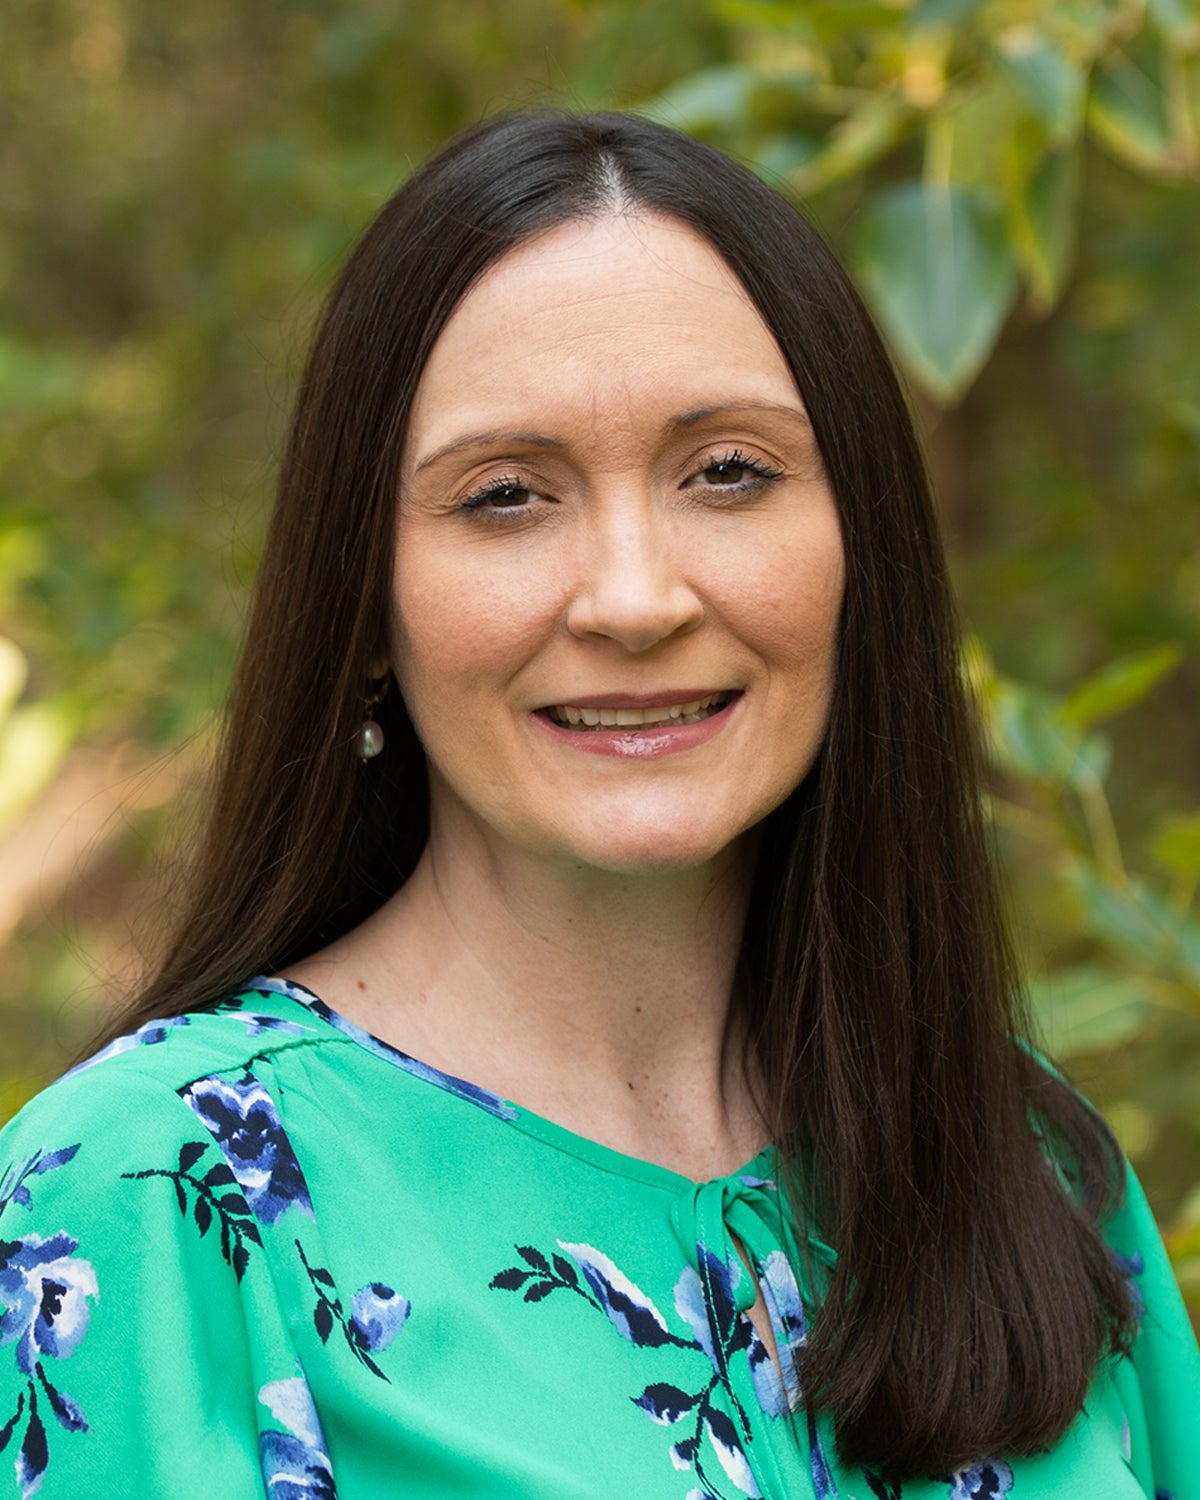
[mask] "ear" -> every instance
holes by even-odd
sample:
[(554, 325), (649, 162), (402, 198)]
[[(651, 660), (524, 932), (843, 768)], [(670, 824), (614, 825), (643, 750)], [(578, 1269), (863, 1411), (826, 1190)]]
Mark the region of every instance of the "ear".
[(376, 652), (370, 659), (368, 665), (368, 673), (371, 678), (376, 679), (388, 675), (391, 670), (391, 665), (387, 655), (381, 652)]

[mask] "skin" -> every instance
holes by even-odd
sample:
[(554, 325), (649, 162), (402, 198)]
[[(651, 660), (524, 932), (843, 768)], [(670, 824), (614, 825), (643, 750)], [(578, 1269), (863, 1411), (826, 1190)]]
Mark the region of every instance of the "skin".
[[(448, 320), (423, 373), (411, 419), (398, 512), (390, 661), (430, 760), (431, 842), (410, 882), (360, 929), (288, 972), (357, 1022), (427, 1062), (478, 1082), (584, 1136), (700, 1180), (737, 1169), (766, 1144), (731, 994), (759, 821), (800, 782), (816, 756), (827, 724), (845, 567), (836, 508), (801, 400), (777, 344), (740, 284), (706, 241), (679, 222), (639, 212), (564, 225), (516, 248), (489, 270)], [(573, 735), (548, 726), (547, 708), (627, 694), (694, 699), (701, 690), (735, 695), (716, 734), (672, 754), (586, 754)]]

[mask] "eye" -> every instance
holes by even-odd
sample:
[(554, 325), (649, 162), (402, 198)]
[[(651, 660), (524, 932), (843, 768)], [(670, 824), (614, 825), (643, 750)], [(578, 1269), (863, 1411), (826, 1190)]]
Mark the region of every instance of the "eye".
[(485, 514), (505, 512), (513, 513), (528, 510), (534, 500), (546, 499), (516, 477), (505, 477), (491, 481), (487, 485), (467, 496), (461, 503), (460, 508), (465, 511)]
[(772, 482), (782, 477), (782, 472), (759, 459), (751, 458), (738, 449), (715, 455), (688, 481), (693, 487), (735, 494), (753, 493), (763, 489)]

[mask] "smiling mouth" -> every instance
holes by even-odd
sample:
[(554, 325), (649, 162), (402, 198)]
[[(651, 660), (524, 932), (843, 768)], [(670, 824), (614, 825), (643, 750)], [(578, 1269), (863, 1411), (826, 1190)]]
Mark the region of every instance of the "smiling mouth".
[(716, 714), (730, 702), (735, 694), (727, 691), (713, 693), (690, 702), (641, 708), (611, 707), (576, 707), (572, 705), (556, 705), (543, 710), (551, 721), (563, 728), (582, 731), (617, 728), (636, 730), (643, 728), (695, 724)]

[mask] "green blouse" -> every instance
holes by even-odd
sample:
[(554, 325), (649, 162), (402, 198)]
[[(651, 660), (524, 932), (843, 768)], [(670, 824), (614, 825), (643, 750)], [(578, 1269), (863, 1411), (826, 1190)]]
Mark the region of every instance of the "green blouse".
[(754, 1264), (781, 1354), (802, 1343), (809, 1295), (791, 1268), (828, 1265), (834, 1252), (814, 1239), (800, 1255), (773, 1181), (770, 1151), (730, 1176), (700, 1183), (593, 1143), (476, 1087), (427, 1067), (357, 1029), (306, 991), (278, 980), (256, 980), (216, 1010), (147, 1024), (44, 1092), (3, 1132), (0, 1189), (0, 1493), (53, 1500), (197, 1497), (344, 1500), (470, 1496), (523, 1500), (742, 1500), (742, 1496), (954, 1500), (1200, 1496), (1193, 1453), (1200, 1430), (1200, 1357), (1151, 1217), (1135, 1182), (1108, 1236), (1144, 1301), (1135, 1353), (1099, 1372), (1084, 1412), (1054, 1451), (1032, 1458), (992, 1455), (962, 1471), (896, 1487), (839, 1461), (829, 1425), (809, 1420), (746, 1316), (755, 1289), (733, 1246), (736, 1235)]

